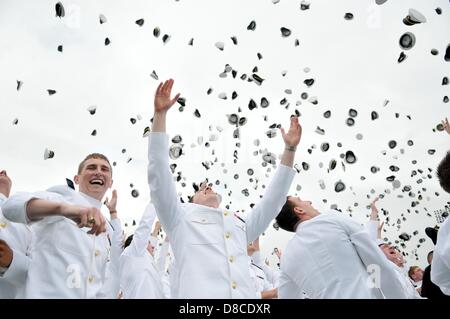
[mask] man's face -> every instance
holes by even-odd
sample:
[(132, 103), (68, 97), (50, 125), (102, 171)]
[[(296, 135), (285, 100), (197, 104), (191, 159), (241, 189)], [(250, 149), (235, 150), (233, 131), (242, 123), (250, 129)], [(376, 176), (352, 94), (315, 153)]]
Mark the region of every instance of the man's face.
[(111, 168), (107, 161), (100, 159), (91, 158), (86, 161), (84, 165), (80, 174), (76, 175), (74, 179), (76, 184), (78, 184), (80, 192), (82, 192), (100, 201), (101, 201), (103, 197), (106, 192), (112, 185), (112, 175)]
[(415, 270), (411, 276), (411, 278), (415, 281), (413, 282), (418, 282), (422, 281), (423, 277), (424, 270), (420, 268), (419, 268)]
[(221, 196), (213, 191), (212, 186), (205, 183), (201, 183), (199, 190), (194, 194), (192, 202), (196, 204), (203, 205), (215, 208), (219, 207), (221, 200)]
[(405, 261), (402, 254), (395, 248), (387, 244), (384, 244), (380, 246), (380, 248), (388, 259), (389, 260), (398, 266), (401, 267), (404, 265)]
[(7, 197), (8, 197), (11, 189), (12, 183), (11, 179), (8, 176), (6, 170), (1, 170), (0, 173), (0, 189), (6, 194), (3, 194)]

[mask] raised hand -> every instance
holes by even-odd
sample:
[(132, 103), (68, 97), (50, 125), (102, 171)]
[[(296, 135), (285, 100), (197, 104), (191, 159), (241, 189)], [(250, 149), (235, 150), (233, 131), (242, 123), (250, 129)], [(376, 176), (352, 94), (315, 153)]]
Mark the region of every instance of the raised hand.
[(379, 196), (377, 196), (371, 203), (370, 205), (371, 209), (370, 219), (373, 220), (377, 220), (378, 218), (378, 210), (376, 206), (376, 202), (379, 200)]
[(382, 232), (384, 224), (384, 220), (382, 223), (381, 221), (378, 225), (377, 230), (377, 238), (380, 239), (381, 239)]
[(117, 191), (115, 190), (113, 190), (112, 195), (111, 201), (107, 196), (104, 203), (108, 209), (110, 213), (110, 214), (117, 213), (116, 207), (117, 203)]
[(172, 99), (170, 98), (172, 89), (174, 83), (174, 79), (169, 79), (163, 83), (161, 82), (158, 87), (155, 93), (154, 105), (154, 109), (155, 113), (165, 113), (175, 104), (178, 99), (180, 95), (179, 93)]
[(281, 128), (281, 130), (282, 136), (286, 146), (295, 148), (299, 143), (301, 138), (302, 130), (302, 128), (300, 124), (299, 125), (298, 117), (293, 116), (291, 119), (290, 123), (290, 127), (287, 133), (285, 132), (284, 128)]
[(446, 116), (445, 121), (443, 119), (442, 124), (444, 126), (444, 130), (449, 134), (450, 134), (450, 125), (447, 118)]

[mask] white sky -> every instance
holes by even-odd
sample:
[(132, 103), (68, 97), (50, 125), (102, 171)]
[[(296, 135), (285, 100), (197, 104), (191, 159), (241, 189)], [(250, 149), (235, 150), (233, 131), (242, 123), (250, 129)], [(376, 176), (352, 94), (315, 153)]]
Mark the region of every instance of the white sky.
[[(393, 242), (401, 232), (420, 232), (405, 244), (410, 264), (426, 265), (425, 256), (432, 247), (423, 228), (436, 225), (433, 211), (444, 207), (449, 196), (440, 189), (434, 170), (448, 148), (450, 136), (432, 130), (448, 113), (443, 97), (449, 94), (449, 86), (441, 86), (442, 77), (450, 75), (450, 65), (443, 57), (449, 41), (450, 21), (450, 3), (444, 0), (388, 1), (379, 7), (374, 0), (327, 1), (311, 0), (310, 10), (301, 11), (299, 0), (282, 0), (276, 5), (270, 0), (239, 0), (63, 1), (67, 15), (61, 19), (55, 17), (54, 1), (0, 0), (0, 141), (2, 146), (0, 169), (6, 169), (13, 180), (13, 191), (33, 191), (64, 183), (66, 177), (72, 178), (80, 161), (90, 152), (102, 152), (118, 164), (114, 168), (114, 182), (119, 194), (119, 209), (123, 222), (138, 221), (149, 197), (146, 175), (147, 140), (141, 136), (153, 113), (153, 95), (158, 82), (149, 76), (154, 69), (161, 80), (173, 77), (176, 81), (173, 89), (187, 99), (185, 110), (179, 113), (177, 104), (169, 114), (168, 133), (183, 136), (184, 155), (175, 161), (185, 180), (187, 187), (176, 186), (184, 198), (193, 192), (192, 183), (207, 177), (212, 181), (220, 178), (224, 203), (236, 210), (248, 210), (249, 204), (256, 201), (274, 171), (261, 166), (262, 155), (254, 156), (252, 152), (265, 149), (279, 155), (283, 148), (281, 134), (270, 140), (265, 134), (273, 122), (288, 126), (290, 114), (297, 108), (301, 113), (303, 135), (295, 163), (307, 162), (311, 168), (296, 175), (291, 192), (311, 201), (321, 211), (335, 204), (361, 222), (366, 222), (368, 211), (367, 206), (375, 194), (390, 192), (378, 205), (389, 211), (390, 221), (385, 234)], [(261, 240), (263, 254), (270, 257), (273, 247), (283, 248), (292, 234), (270, 228)], [(397, 59), (401, 51), (397, 40), (408, 30), (416, 35), (416, 44), (407, 54), (407, 59), (398, 65)], [(227, 121), (226, 114), (236, 113), (239, 107), (248, 121), (241, 129), (241, 140), (233, 139), (233, 128)], [(401, 22), (410, 8), (418, 9), (428, 20), (423, 24), (407, 26)], [(243, 73), (250, 75), (255, 65), (264, 81), (261, 86), (239, 79)], [(342, 170), (340, 154), (352, 149), (358, 161)], [(268, 108), (247, 109), (250, 98), (259, 103), (262, 96), (271, 101)], [(236, 79), (218, 77), (227, 63), (238, 72)], [(354, 127), (345, 126), (349, 107), (359, 112)], [(205, 143), (213, 132), (219, 137), (209, 148), (196, 144), (201, 135)], [(318, 98), (319, 103), (314, 105), (300, 98), (302, 91)], [(333, 184), (340, 179), (348, 186), (343, 193), (335, 193)], [(402, 186), (395, 190), (386, 177), (394, 174)], [(254, 168), (258, 183), (248, 181), (247, 168)], [(43, 160), (45, 147), (55, 151), (54, 159)], [(420, 238), (427, 239), (418, 251), (419, 263), (413, 256)], [(339, 161), (336, 169), (328, 173), (327, 168), (331, 158)], [(290, 28), (293, 34), (286, 38), (281, 37), (280, 27)], [(412, 198), (400, 190), (409, 184), (416, 196)], [(138, 198), (131, 197), (130, 182), (141, 193)], [(201, 161), (213, 161), (218, 161), (206, 172)], [(315, 78), (315, 84), (308, 89), (303, 82), (307, 78)], [(330, 143), (330, 151), (322, 152), (319, 146), (324, 142)], [(420, 191), (423, 197), (415, 208), (410, 208)], [(377, 121), (371, 121), (370, 113), (375, 110), (381, 115)], [(93, 104), (98, 107), (93, 117), (86, 109)], [(162, 30), (159, 39), (152, 35), (156, 25)], [(220, 40), (226, 47), (221, 52), (213, 45)], [(255, 31), (246, 30), (252, 19), (257, 23)], [(343, 18), (346, 11), (355, 14), (350, 22)], [(129, 119), (139, 115), (143, 118), (133, 126)], [(425, 172), (411, 178), (412, 169), (421, 169)], [(397, 140), (397, 147), (391, 150), (388, 145), (389, 140)], [(279, 103), (284, 97), (290, 104), (287, 110)], [(99, 24), (99, 13), (107, 17), (107, 23)], [(373, 164), (381, 169), (375, 175), (369, 171)], [(394, 173), (389, 170), (390, 165), (397, 165), (401, 171)], [(16, 80), (24, 81), (20, 91), (16, 91)], [(317, 125), (326, 131), (324, 136), (315, 132)], [(228, 95), (227, 101), (217, 98), (222, 91)], [(232, 163), (235, 148), (239, 158), (237, 164)], [(172, 38), (164, 45), (162, 41), (164, 33)], [(249, 198), (240, 193), (244, 188), (250, 189)], [(325, 119), (322, 114), (331, 109), (331, 118)], [(440, 51), (436, 57), (430, 54), (432, 47)], [(46, 89), (55, 89), (57, 93), (49, 97)], [(195, 108), (201, 112), (201, 119), (193, 116)], [(321, 179), (326, 183), (325, 191), (318, 186)], [(442, 7), (443, 14), (436, 15), (435, 7)], [(238, 46), (232, 43), (230, 36), (237, 36)], [(106, 36), (112, 41), (108, 47), (103, 44)], [(399, 231), (395, 222), (404, 216)], [(235, 100), (230, 99), (233, 90), (239, 94)], [(146, 19), (141, 28), (134, 21)], [(435, 155), (428, 155), (427, 149), (436, 149)], [(65, 46), (62, 53), (57, 51), (58, 44)], [(259, 147), (254, 146), (254, 139), (262, 141)], [(19, 118), (18, 125), (11, 125), (14, 118)], [(362, 140), (355, 139), (358, 132), (364, 136)], [(416, 182), (419, 177), (424, 177), (422, 185)], [(294, 47), (295, 39), (299, 39), (300, 46)], [(89, 135), (94, 128), (98, 136)], [(411, 138), (415, 146), (406, 145)], [(312, 155), (306, 151), (314, 145)], [(212, 87), (212, 95), (205, 94)], [(193, 38), (193, 47), (187, 44)]]

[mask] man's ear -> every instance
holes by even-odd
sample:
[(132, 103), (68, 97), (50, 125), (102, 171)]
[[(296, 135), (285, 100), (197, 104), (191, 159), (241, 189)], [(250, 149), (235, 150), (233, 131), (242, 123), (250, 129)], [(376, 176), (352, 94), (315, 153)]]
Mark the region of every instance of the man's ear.
[(111, 181), (108, 187), (109, 188), (111, 188), (113, 184), (113, 180), (111, 178)]
[(295, 215), (300, 219), (301, 219), (304, 214), (304, 212), (301, 208), (296, 206), (293, 210)]
[(79, 182), (79, 177), (80, 176), (76, 175), (75, 174), (74, 179), (75, 184), (77, 184), (78, 186)]

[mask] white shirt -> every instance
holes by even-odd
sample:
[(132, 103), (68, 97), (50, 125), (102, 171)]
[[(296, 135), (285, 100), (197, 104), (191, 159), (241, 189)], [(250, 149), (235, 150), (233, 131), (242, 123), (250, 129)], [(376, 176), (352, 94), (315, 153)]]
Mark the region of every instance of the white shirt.
[(156, 266), (153, 256), (148, 252), (147, 247), (151, 237), (152, 225), (156, 217), (156, 213), (153, 205), (149, 203), (146, 208), (142, 217), (140, 223), (133, 236), (133, 239), (130, 245), (126, 247), (120, 258), (120, 266), (121, 272), (120, 281), (124, 299), (160, 299), (164, 298), (161, 280), (161, 275)]
[[(300, 223), (293, 238), (289, 242), (281, 259), (281, 271), (279, 293), (279, 298), (303, 298), (303, 291), (310, 299), (347, 298), (351, 299), (358, 298), (370, 299), (375, 298), (383, 298), (382, 293), (389, 298), (404, 298), (405, 296), (398, 278), (390, 263), (370, 238), (365, 229), (352, 219), (340, 215), (335, 210), (325, 214), (321, 214), (309, 220)], [(380, 273), (379, 280), (380, 289), (374, 287), (368, 273), (368, 265), (377, 265), (377, 273)]]
[(11, 222), (4, 217), (2, 213), (1, 207), (7, 198), (2, 194), (0, 194), (0, 238), (6, 242), (13, 252), (13, 258), (11, 264), (8, 268), (4, 268), (0, 267), (0, 299), (23, 298), (27, 274), (30, 261), (30, 257), (32, 240), (32, 233), (29, 227), (21, 224)]
[[(163, 292), (164, 298), (169, 299), (171, 298), (170, 277), (169, 273), (170, 262), (170, 258), (166, 258), (170, 255), (169, 254), (170, 243), (165, 239), (161, 245), (156, 245), (157, 249), (154, 252), (154, 256), (158, 255), (156, 259), (156, 266), (158, 270), (161, 277), (162, 288)], [(167, 262), (169, 265), (166, 266)]]
[(438, 232), (437, 238), (437, 242), (434, 250), (432, 262), (431, 273), (431, 281), (437, 285), (438, 285), (442, 292), (447, 295), (450, 295), (450, 218), (447, 218), (441, 226)]
[[(79, 228), (75, 222), (62, 216), (49, 216), (33, 224), (33, 230), (35, 238), (32, 261), (29, 267), (25, 296), (27, 298), (73, 298), (77, 299), (103, 297), (101, 290), (105, 279), (105, 271), (109, 255), (110, 245), (105, 232), (97, 236), (88, 234), (89, 228)], [(3, 213), (9, 220), (26, 224), (28, 220), (26, 210), (27, 202), (32, 199), (40, 199), (67, 204), (101, 208), (101, 202), (82, 193), (76, 191), (67, 186), (55, 186), (44, 192), (28, 193), (17, 193), (10, 197), (3, 205)]]
[(178, 198), (168, 162), (168, 135), (164, 133), (158, 133), (152, 132), (149, 137), (149, 155), (148, 177), (152, 200), (163, 227), (169, 236), (176, 261), (175, 265), (176, 269), (171, 275), (177, 275), (171, 283), (176, 282), (179, 286), (174, 289), (177, 293), (172, 298), (198, 298), (202, 299), (223, 298), (254, 298), (255, 294), (253, 284), (250, 278), (246, 249), (247, 243), (253, 241), (263, 232), (277, 215), (284, 204), (295, 172), (292, 168), (280, 165), (272, 180), (271, 184), (267, 187), (263, 198), (248, 215), (246, 220), (229, 211), (191, 203), (181, 204)]
[(120, 289), (120, 257), (124, 249), (123, 244), (123, 232), (121, 222), (119, 218), (115, 218), (110, 221), (110, 226), (112, 227), (107, 227), (109, 237), (111, 241), (110, 253), (110, 257), (109, 261), (106, 266), (106, 272), (103, 286), (101, 292), (97, 296), (97, 298), (108, 299), (117, 299), (119, 295)]

